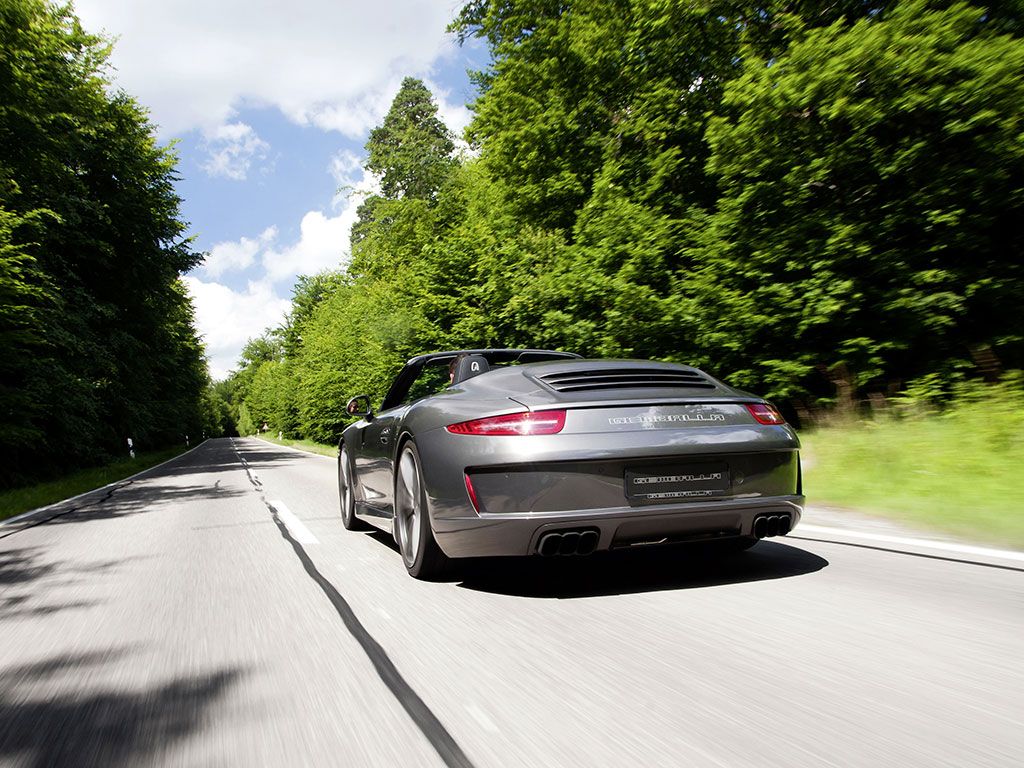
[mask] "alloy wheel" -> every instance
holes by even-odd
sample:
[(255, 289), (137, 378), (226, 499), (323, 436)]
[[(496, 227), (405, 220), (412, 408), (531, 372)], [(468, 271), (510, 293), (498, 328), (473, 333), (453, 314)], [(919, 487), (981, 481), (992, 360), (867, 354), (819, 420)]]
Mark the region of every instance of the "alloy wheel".
[(347, 451), (343, 449), (340, 454), (339, 459), (340, 468), (339, 477), (340, 492), (342, 505), (342, 513), (343, 519), (347, 526), (352, 521), (353, 511), (352, 486)]
[(420, 543), (422, 522), (423, 518), (421, 485), (419, 469), (416, 457), (413, 451), (407, 448), (402, 454), (399, 465), (399, 475), (396, 491), (395, 505), (398, 542), (406, 564), (411, 567), (415, 563)]

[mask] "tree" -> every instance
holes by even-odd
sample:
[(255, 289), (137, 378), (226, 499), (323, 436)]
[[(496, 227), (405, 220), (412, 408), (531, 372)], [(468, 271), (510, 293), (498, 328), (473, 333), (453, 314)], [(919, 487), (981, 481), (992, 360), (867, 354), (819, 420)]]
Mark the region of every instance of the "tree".
[(406, 76), (382, 124), (371, 131), (366, 147), (369, 154), (366, 168), (379, 176), (383, 196), (390, 199), (405, 198), (432, 199), (454, 162), (452, 156), (454, 146), (450, 132), (437, 115), (437, 107), (429, 90), (420, 79)]
[(84, 31), (69, 7), (36, 0), (6, 0), (0, 7), (0, 238), (4, 262), (1, 282), (14, 301), (0, 332), (1, 357), (13, 354), (11, 374), (20, 405), (0, 412), (0, 484), (6, 485), (96, 461), (120, 449), (129, 435), (142, 447), (176, 442), (195, 432), (202, 419), (202, 399), (207, 380), (203, 350), (195, 334), (191, 303), (178, 277), (202, 258), (191, 249), (174, 190), (176, 156), (157, 144), (145, 110), (127, 95), (112, 88), (107, 74), (110, 43)]
[(725, 115), (714, 119), (708, 133), (712, 152), (708, 166), (723, 189), (717, 212), (708, 220), (698, 269), (686, 280), (700, 342), (710, 357), (727, 362), (741, 384), (767, 386), (775, 395), (799, 394), (817, 369), (856, 387), (877, 386), (969, 364), (972, 349), (989, 344), (1011, 365), (1021, 365), (1024, 236), (1017, 220), (1024, 201), (1024, 146), (1020, 141), (1020, 106), (1024, 101), (1024, 41), (989, 29), (984, 10), (958, 2), (942, 8), (914, 1), (902, 3), (880, 20), (868, 19), (807, 31), (778, 59), (748, 62), (743, 76), (726, 88)]
[(285, 358), (296, 357), (301, 346), (303, 328), (312, 317), (316, 307), (340, 289), (345, 283), (345, 275), (337, 270), (326, 270), (314, 275), (299, 275), (293, 288), (292, 306), (280, 333), (283, 354)]
[(463, 39), (473, 36), (487, 39), (494, 63), (476, 76), (482, 93), (473, 104), (474, 116), (467, 136), (482, 148), (481, 159), (492, 175), (507, 184), (510, 205), (533, 226), (562, 229), (569, 237), (599, 177), (612, 178), (632, 197), (680, 216), (689, 206), (712, 204), (715, 190), (703, 171), (706, 150), (702, 135), (708, 114), (719, 101), (723, 83), (738, 72), (740, 44), (745, 26), (735, 3), (709, 2), (630, 3), (617, 0), (514, 2), (484, 0), (466, 4), (451, 27)]
[(18, 229), (33, 229), (37, 220), (46, 211), (34, 211), (24, 216), (17, 215), (3, 208), (0, 203), (0, 383), (0, 413), (5, 444), (13, 449), (24, 450), (45, 437), (38, 426), (39, 404), (25, 387), (33, 376), (36, 367), (32, 358), (43, 350), (42, 335), (38, 328), (52, 297), (45, 278), (31, 252), (33, 244), (18, 236)]
[(1024, 199), (1020, 106), (1024, 101), (1020, 0), (978, 7), (916, 0), (812, 0), (774, 3), (596, 0), (472, 0), (451, 26), (460, 36), (486, 39), (494, 62), (476, 77), (481, 88), (468, 134), (479, 156), (452, 160), (447, 145), (395, 139), (436, 116), (431, 103), (409, 118), (401, 97), (370, 141), (371, 169), (387, 178), (383, 193), (364, 200), (352, 238), (352, 259), (337, 285), (300, 281), (283, 355), (248, 363), (238, 375), (239, 392), (258, 375), (268, 414), (292, 402), (301, 434), (332, 443), (349, 420), (343, 403), (355, 393), (381, 398), (403, 359), (426, 349), (508, 345), (562, 348), (594, 356), (637, 356), (696, 363), (734, 383), (781, 398), (825, 401), (873, 389), (896, 390), (908, 379), (949, 382), (975, 359), (1024, 366), (1022, 231), (1015, 219)]

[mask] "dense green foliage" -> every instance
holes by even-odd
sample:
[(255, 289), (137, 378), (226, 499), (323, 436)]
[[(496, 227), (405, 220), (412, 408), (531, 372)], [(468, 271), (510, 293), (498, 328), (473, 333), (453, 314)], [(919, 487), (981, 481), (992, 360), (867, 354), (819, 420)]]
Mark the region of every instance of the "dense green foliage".
[(445, 126), (437, 116), (431, 93), (420, 80), (406, 77), (403, 82), (390, 110), (382, 124), (371, 132), (367, 145), (368, 155), (366, 168), (379, 175), (382, 193), (385, 198), (394, 199), (399, 197), (425, 199), (433, 197), (453, 162), (451, 155), (454, 149), (454, 144)]
[[(1024, 47), (1018, 38), (987, 33), (978, 8), (958, 3), (937, 11), (922, 2), (903, 2), (882, 21), (842, 22), (803, 34), (773, 66), (754, 62), (726, 90), (723, 112), (709, 127), (710, 163), (722, 193), (701, 239), (706, 244), (700, 269), (689, 282), (704, 312), (716, 311), (716, 324), (701, 336), (708, 347), (722, 351), (719, 360), (751, 382), (766, 381), (774, 392), (796, 395), (817, 366), (843, 372), (859, 387), (884, 386), (887, 381), (963, 364), (971, 349), (995, 346), (1007, 362), (1019, 366), (1024, 324), (1020, 303), (1024, 264), (1024, 231), (1017, 220), (1024, 204), (1022, 123)], [(756, 344), (756, 359), (746, 352)]]
[(1024, 30), (1019, 2), (982, 5), (916, 1), (776, 3), (658, 0), (474, 0), (461, 9), (451, 27), (461, 39), (482, 38), (493, 55), (488, 69), (475, 75), (479, 91), (467, 137), (473, 152), (456, 156), (422, 84), (407, 79), (381, 127), (369, 136), (367, 168), (383, 179), (381, 193), (365, 201), (352, 235), (352, 258), (342, 271), (305, 279), (297, 286), (294, 318), (261, 340), (274, 349), (264, 357), (249, 349), (233, 379), (235, 409), (246, 408), (248, 423), (323, 442), (338, 438), (346, 398), (362, 391), (379, 400), (402, 360), (422, 350), (478, 346), (544, 346), (601, 356), (645, 357), (692, 362), (739, 386), (777, 397), (803, 412), (899, 391), (923, 379), (945, 389), (964, 376), (993, 378), (1024, 363), (1024, 242), (1016, 214), (1024, 203)]
[(141, 448), (162, 446), (220, 429), (224, 414), (208, 384), (204, 354), (194, 329), (192, 307), (179, 276), (201, 259), (189, 246), (173, 188), (175, 155), (157, 144), (145, 111), (126, 94), (113, 91), (107, 78), (108, 42), (84, 32), (71, 10), (39, 0), (0, 0), (0, 372), (0, 487), (125, 454), (128, 436)]

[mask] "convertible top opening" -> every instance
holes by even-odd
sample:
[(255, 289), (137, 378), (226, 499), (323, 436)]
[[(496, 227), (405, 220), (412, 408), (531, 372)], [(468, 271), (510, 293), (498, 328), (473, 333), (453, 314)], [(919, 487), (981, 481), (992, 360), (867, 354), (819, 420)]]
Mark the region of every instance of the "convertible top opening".
[(407, 361), (407, 366), (419, 366), (419, 367), (448, 364), (451, 360), (461, 356), (482, 356), (491, 366), (512, 363), (531, 363), (563, 359), (582, 359), (582, 356), (575, 353), (548, 350), (504, 348), (470, 349), (444, 351), (416, 356)]
[(443, 351), (416, 356), (408, 360), (405, 366), (394, 381), (382, 404), (382, 409), (391, 408), (401, 403), (413, 382), (425, 367), (446, 366), (459, 357), (480, 356), (492, 367), (513, 364), (523, 364), (559, 360), (582, 359), (581, 355), (573, 353), (549, 350), (505, 348), (486, 348)]

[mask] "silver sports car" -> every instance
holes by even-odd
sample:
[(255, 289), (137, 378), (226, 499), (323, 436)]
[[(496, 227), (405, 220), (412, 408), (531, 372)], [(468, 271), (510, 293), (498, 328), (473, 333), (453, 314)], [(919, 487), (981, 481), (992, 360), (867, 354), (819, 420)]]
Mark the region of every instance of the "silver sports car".
[(773, 406), (763, 399), (732, 388), (697, 369), (683, 365), (635, 360), (591, 360), (563, 352), (515, 349), (444, 351), (415, 357), (404, 366), (376, 414), (364, 394), (350, 399), (346, 410), (361, 419), (345, 429), (339, 445), (338, 474), (343, 524), (351, 530), (369, 523), (394, 535), (410, 575), (421, 579), (438, 575), (450, 558), (522, 555), (586, 555), (595, 551), (675, 542), (712, 541), (725, 550), (743, 550), (765, 537), (785, 535), (799, 522), (803, 503), (798, 437)]

